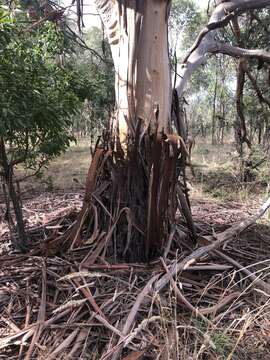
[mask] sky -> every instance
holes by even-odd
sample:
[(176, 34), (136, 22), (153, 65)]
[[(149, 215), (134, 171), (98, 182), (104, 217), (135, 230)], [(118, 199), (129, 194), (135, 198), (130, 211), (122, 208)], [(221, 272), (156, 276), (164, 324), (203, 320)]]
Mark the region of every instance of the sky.
[[(84, 3), (84, 19), (85, 29), (87, 29), (91, 27), (92, 26), (96, 26), (100, 27), (101, 25), (100, 19), (97, 13), (93, 0), (85, 0)], [(195, 0), (199, 7), (204, 8), (206, 8), (208, 4), (208, 0)], [(71, 2), (71, 0), (63, 0), (64, 6), (69, 6)], [(71, 11), (75, 11), (75, 6), (73, 10), (72, 8)]]

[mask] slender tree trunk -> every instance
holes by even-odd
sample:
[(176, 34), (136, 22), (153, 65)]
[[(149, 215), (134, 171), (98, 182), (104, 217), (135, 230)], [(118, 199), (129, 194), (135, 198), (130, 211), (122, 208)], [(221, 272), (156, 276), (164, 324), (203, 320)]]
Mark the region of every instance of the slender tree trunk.
[(236, 104), (237, 114), (239, 119), (239, 123), (241, 131), (241, 139), (242, 143), (246, 143), (250, 149), (251, 145), (247, 135), (246, 121), (243, 108), (244, 108), (243, 100), (243, 96), (245, 80), (245, 59), (239, 59), (238, 63), (237, 72), (237, 77), (236, 98)]
[(225, 129), (226, 119), (225, 104), (223, 100), (222, 105), (222, 116), (221, 127), (220, 142), (223, 146), (224, 143), (224, 133)]
[[(237, 74), (236, 99), (236, 108), (239, 121), (240, 129), (239, 133), (240, 135), (241, 147), (243, 146), (243, 142), (247, 144), (250, 149), (251, 145), (247, 135), (246, 121), (244, 112), (244, 108), (243, 99), (245, 82), (246, 74), (245, 69), (246, 71), (246, 59), (242, 57), (238, 59)], [(239, 46), (243, 46), (244, 44), (241, 36), (241, 32), (237, 16), (232, 22), (234, 33)]]
[(26, 251), (27, 241), (27, 236), (25, 231), (25, 227), (24, 223), (20, 200), (16, 192), (14, 184), (13, 174), (13, 170), (8, 161), (6, 152), (5, 145), (3, 138), (0, 141), (0, 162), (2, 163), (3, 173), (3, 178), (5, 183), (8, 190), (8, 195), (11, 199), (14, 211), (17, 227), (17, 231), (19, 239), (17, 241), (12, 238), (14, 241), (14, 246), (18, 249), (22, 251)]
[(261, 145), (262, 139), (262, 126), (260, 123), (258, 126), (258, 145)]
[(216, 103), (217, 93), (218, 79), (217, 70), (216, 72), (215, 78), (214, 95), (213, 102), (212, 119), (212, 127), (211, 131), (212, 133), (212, 145), (216, 145), (217, 141), (216, 140)]
[(265, 125), (265, 132), (263, 138), (263, 144), (265, 148), (268, 147), (268, 146), (270, 142), (270, 126), (268, 118)]

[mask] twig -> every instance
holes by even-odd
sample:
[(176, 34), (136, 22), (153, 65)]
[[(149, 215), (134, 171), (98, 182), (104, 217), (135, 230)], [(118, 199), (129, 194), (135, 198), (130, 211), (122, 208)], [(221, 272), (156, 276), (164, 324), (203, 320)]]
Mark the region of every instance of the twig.
[(209, 324), (211, 324), (211, 322), (203, 315), (201, 311), (195, 308), (186, 298), (181, 292), (178, 287), (169, 270), (162, 257), (160, 259), (164, 268), (166, 272), (169, 277), (170, 282), (175, 292), (177, 298), (180, 303), (185, 305), (187, 309), (188, 309), (193, 313), (199, 316), (206, 322)]
[(240, 292), (235, 292), (231, 294), (230, 294), (221, 300), (220, 302), (213, 306), (207, 308), (201, 309), (200, 310), (201, 314), (206, 315), (212, 314), (213, 313), (215, 314), (228, 304), (233, 300), (238, 298), (242, 295), (241, 294)]
[(270, 285), (266, 283), (266, 282), (262, 280), (249, 270), (233, 259), (227, 255), (226, 255), (220, 251), (216, 250), (215, 249), (214, 253), (225, 260), (230, 263), (234, 266), (238, 268), (242, 272), (247, 275), (247, 279), (248, 279), (255, 285), (253, 286), (257, 286), (263, 290), (270, 294)]

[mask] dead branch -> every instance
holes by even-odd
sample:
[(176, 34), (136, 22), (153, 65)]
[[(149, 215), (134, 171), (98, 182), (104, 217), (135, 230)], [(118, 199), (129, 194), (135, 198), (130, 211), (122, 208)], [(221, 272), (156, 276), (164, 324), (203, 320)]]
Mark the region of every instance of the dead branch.
[(245, 267), (244, 267), (238, 262), (222, 252), (217, 250), (215, 250), (214, 253), (225, 260), (230, 263), (237, 268), (246, 275), (247, 275), (247, 279), (255, 285), (253, 286), (257, 286), (264, 291), (265, 291), (268, 293), (270, 293), (270, 285), (258, 277), (253, 273)]
[(207, 26), (202, 30), (194, 44), (188, 52), (183, 61), (178, 67), (177, 72), (179, 75), (176, 87), (179, 98), (182, 97), (184, 89), (193, 72), (201, 65), (207, 61), (207, 55), (210, 53), (223, 53), (235, 57), (254, 57), (269, 63), (270, 61), (270, 54), (263, 50), (256, 50), (246, 49), (239, 47), (231, 46), (230, 44), (222, 42), (216, 40), (219, 29), (225, 26), (238, 15), (253, 9), (259, 9), (270, 6), (270, 0), (247, 1), (243, 0), (234, 0), (230, 1), (219, 1), (211, 16)]
[[(206, 241), (208, 241), (209, 245), (200, 248), (196, 250), (184, 259), (178, 263), (176, 261), (170, 268), (170, 272), (173, 277), (178, 273), (184, 270), (197, 261), (202, 257), (217, 249), (226, 243), (231, 241), (238, 235), (246, 229), (252, 225), (266, 213), (270, 206), (270, 197), (262, 206), (259, 210), (258, 213), (243, 221), (233, 226), (229, 229), (222, 233), (215, 236), (216, 237), (210, 236), (205, 237)], [(157, 281), (154, 287), (155, 291), (160, 291), (169, 282), (170, 278), (166, 273)], [(269, 293), (270, 295), (270, 289), (268, 289)]]
[(214, 45), (214, 42), (213, 45), (212, 49), (209, 49), (209, 52), (214, 53), (221, 53), (234, 57), (238, 57), (255, 58), (259, 60), (261, 60), (267, 63), (270, 63), (270, 53), (266, 51), (258, 49), (247, 49), (235, 46), (233, 46), (227, 43), (217, 42), (216, 41)]
[(241, 293), (239, 292), (234, 292), (225, 297), (217, 304), (208, 308), (200, 309), (200, 313), (203, 315), (216, 314), (221, 310), (227, 305), (233, 301), (241, 296)]

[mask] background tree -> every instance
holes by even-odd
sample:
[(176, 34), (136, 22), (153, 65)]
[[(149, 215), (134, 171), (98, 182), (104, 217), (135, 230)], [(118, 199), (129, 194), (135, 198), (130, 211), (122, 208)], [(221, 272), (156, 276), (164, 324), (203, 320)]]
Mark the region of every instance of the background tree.
[(81, 110), (81, 115), (76, 114), (74, 118), (74, 129), (78, 134), (80, 133), (91, 137), (91, 140), (93, 140), (94, 135), (100, 133), (102, 127), (105, 128), (108, 122), (107, 120), (111, 117), (114, 107), (115, 100), (114, 87), (114, 75), (112, 59), (108, 43), (105, 39), (102, 30), (93, 26), (84, 34), (83, 38), (87, 48), (77, 46), (76, 51), (70, 60), (72, 67), (77, 69), (88, 81), (91, 89), (87, 100)]
[[(1, 8), (0, 33), (1, 52), (0, 57), (0, 85), (1, 89), (0, 106), (1, 110), (0, 119), (0, 172), (12, 203), (17, 224), (17, 229), (19, 238), (15, 245), (21, 249), (26, 249), (27, 239), (19, 198), (15, 186), (15, 180), (19, 182), (23, 178), (36, 174), (56, 156), (65, 151), (74, 138), (70, 135), (71, 117), (80, 109), (82, 102), (88, 96), (89, 84), (82, 79), (75, 70), (63, 68), (57, 60), (59, 55), (63, 53), (65, 46), (63, 34), (57, 30), (54, 24), (45, 23), (36, 30), (30, 32), (22, 26), (22, 22), (17, 20)], [(26, 175), (17, 177), (16, 170), (26, 169)]]

